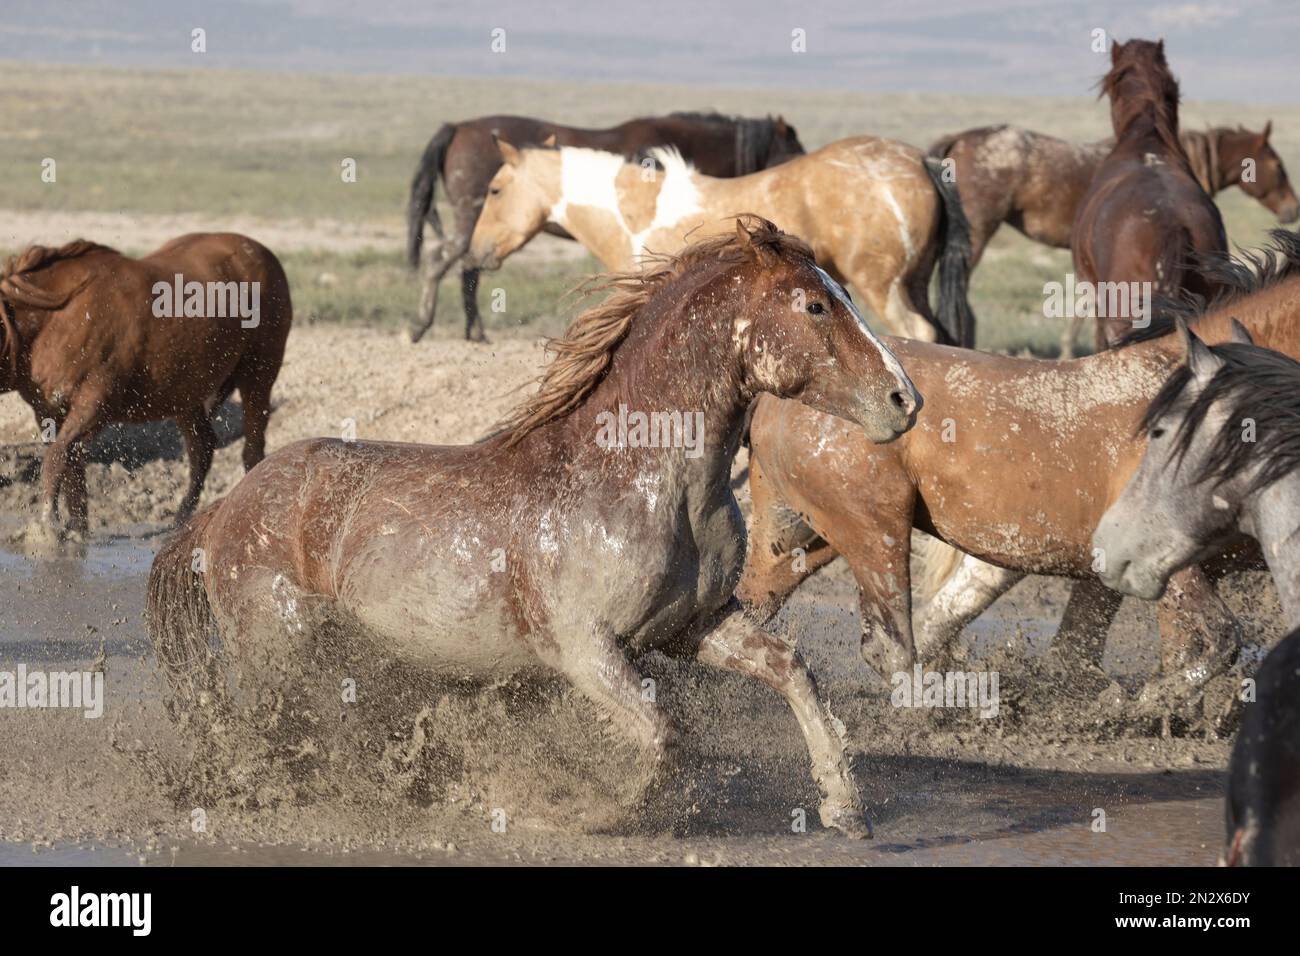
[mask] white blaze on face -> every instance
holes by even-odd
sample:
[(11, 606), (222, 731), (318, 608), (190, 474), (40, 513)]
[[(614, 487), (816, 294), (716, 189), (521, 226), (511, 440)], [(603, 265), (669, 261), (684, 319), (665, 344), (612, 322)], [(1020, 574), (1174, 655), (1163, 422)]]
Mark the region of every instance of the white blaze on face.
[(880, 354), (885, 366), (894, 376), (902, 389), (912, 397), (915, 402), (917, 398), (917, 392), (897, 358), (871, 330), (863, 317), (840, 284), (818, 266), (813, 266), (829, 293), (847, 308), (856, 321), (859, 329)]

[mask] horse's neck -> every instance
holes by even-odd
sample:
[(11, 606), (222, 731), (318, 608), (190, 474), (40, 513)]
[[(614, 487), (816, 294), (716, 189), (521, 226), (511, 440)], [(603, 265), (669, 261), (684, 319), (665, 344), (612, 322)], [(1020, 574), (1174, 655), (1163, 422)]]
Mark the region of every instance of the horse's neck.
[(1243, 516), (1242, 529), (1258, 540), (1277, 589), (1288, 629), (1300, 627), (1300, 471), (1295, 471), (1273, 483), (1248, 501)]
[[(641, 474), (656, 473), (666, 494), (675, 489), (679, 495), (699, 503), (727, 493), (731, 465), (738, 447), (745, 413), (752, 396), (742, 382), (738, 356), (732, 341), (733, 316), (714, 311), (704, 314), (683, 304), (672, 315), (642, 317), (616, 353), (609, 374), (570, 418), (570, 442), (590, 456), (632, 455)], [(658, 422), (681, 422), (681, 434), (693, 447), (638, 447), (632, 447), (636, 413), (647, 417), (659, 412)], [(597, 444), (598, 428), (606, 439), (629, 439), (627, 448), (612, 452), (605, 443)], [(650, 436), (663, 437), (657, 429)]]
[(576, 240), (593, 254), (607, 271), (625, 271), (635, 267), (632, 237), (619, 213), (598, 206), (581, 204), (573, 205), (565, 204), (552, 214), (551, 221), (562, 227)]

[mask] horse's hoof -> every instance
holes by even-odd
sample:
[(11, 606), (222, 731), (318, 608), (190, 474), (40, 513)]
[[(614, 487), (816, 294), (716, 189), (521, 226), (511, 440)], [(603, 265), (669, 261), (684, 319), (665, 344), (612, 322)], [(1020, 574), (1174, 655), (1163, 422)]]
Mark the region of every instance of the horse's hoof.
[(819, 809), (819, 815), (823, 826), (838, 830), (846, 836), (853, 839), (873, 839), (873, 833), (871, 825), (864, 808), (860, 806), (834, 806), (823, 803)]
[(411, 344), (418, 343), (422, 338), (428, 329), (428, 326), (409, 325), (407, 328), (407, 336)]

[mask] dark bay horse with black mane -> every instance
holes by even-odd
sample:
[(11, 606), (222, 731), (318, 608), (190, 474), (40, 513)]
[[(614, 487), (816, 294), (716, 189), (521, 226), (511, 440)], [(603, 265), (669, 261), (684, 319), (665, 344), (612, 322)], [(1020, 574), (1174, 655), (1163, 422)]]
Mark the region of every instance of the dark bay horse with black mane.
[[(418, 315), (409, 328), (412, 341), (418, 341), (434, 323), (440, 279), (465, 254), (490, 182), (502, 163), (495, 141), (497, 137), (518, 147), (537, 147), (554, 137), (554, 145), (585, 147), (616, 153), (637, 161), (645, 161), (651, 148), (673, 146), (700, 172), (715, 177), (741, 176), (780, 164), (805, 152), (794, 129), (780, 117), (757, 119), (702, 112), (678, 112), (662, 117), (637, 118), (606, 129), (584, 129), (520, 116), (492, 116), (444, 124), (428, 143), (411, 184), (408, 208), (408, 254), (411, 267), (419, 267), (426, 222), (441, 241), (424, 273)], [(483, 341), (485, 337), (476, 298), (479, 269), (462, 266), (462, 285), (467, 340)], [(456, 221), (450, 235), (445, 235), (435, 200), (436, 184), (441, 178)], [(563, 229), (549, 228), (548, 232), (568, 239)]]
[(1098, 295), (1097, 346), (1104, 349), (1149, 320), (1153, 298), (1188, 292), (1211, 299), (1217, 287), (1202, 275), (1195, 263), (1221, 256), (1227, 252), (1226, 232), (1217, 207), (1197, 180), (1179, 138), (1178, 106), (1180, 90), (1165, 61), (1163, 43), (1136, 39), (1111, 46), (1112, 68), (1102, 81), (1102, 94), (1110, 99), (1115, 146), (1099, 167), (1080, 204), (1072, 232), (1071, 246), (1077, 282), (1119, 284), (1128, 291), (1127, 306), (1112, 310)]
[[(84, 239), (56, 248), (31, 246), (0, 269), (0, 391), (16, 390), (33, 410), (43, 436), (52, 427), (42, 467), (42, 532), (53, 539), (82, 534), (88, 529), (85, 468), (88, 441), (107, 423), (176, 420), (186, 444), (191, 480), (176, 517), (183, 522), (197, 505), (217, 442), (208, 412), (238, 388), (243, 405), (244, 467), (251, 468), (263, 458), (272, 387), (280, 368), (293, 315), (288, 282), (277, 256), (252, 239), (231, 233), (197, 233), (176, 238), (144, 258), (134, 259)], [(58, 504), (61, 490), (68, 504), (67, 520), (60, 518)]]
[[(149, 627), (160, 659), (179, 687), (209, 658), (214, 618), (224, 662), (246, 680), (276, 683), (274, 662), (324, 653), (320, 629), (343, 628), (363, 642), (369, 656), (400, 660), (427, 673), (480, 684), (541, 671), (561, 675), (608, 717), (614, 738), (634, 745), (656, 778), (669, 772), (676, 734), (662, 708), (646, 693), (632, 658), (654, 648), (757, 678), (786, 697), (807, 740), (825, 824), (862, 837), (870, 834), (839, 731), (792, 645), (748, 623), (731, 597), (744, 556), (745, 525), (730, 486), (730, 472), (750, 402), (760, 391), (788, 397), (839, 417), (871, 441), (890, 441), (911, 428), (922, 401), (900, 365), (868, 327), (842, 287), (817, 266), (810, 247), (761, 220), (742, 219), (730, 234), (703, 240), (653, 269), (609, 278), (612, 297), (578, 317), (559, 341), (537, 391), (493, 435), (474, 445), (452, 446), (313, 440), (295, 443), (264, 460), (223, 500), (200, 512), (157, 554), (149, 580)], [(191, 570), (195, 548), (208, 556), (205, 572)]]

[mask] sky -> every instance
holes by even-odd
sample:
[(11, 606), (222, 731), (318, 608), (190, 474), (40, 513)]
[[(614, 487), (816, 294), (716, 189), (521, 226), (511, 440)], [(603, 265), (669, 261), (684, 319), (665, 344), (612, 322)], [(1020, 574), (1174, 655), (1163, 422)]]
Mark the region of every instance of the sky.
[[(1076, 95), (1088, 93), (1105, 69), (1105, 56), (1094, 52), (1094, 30), (1115, 38), (1165, 38), (1168, 56), (1187, 99), (1300, 103), (1300, 85), (1295, 78), (1300, 35), (1300, 0), (1209, 0), (1205, 2), (1030, 0), (803, 0), (717, 0), (216, 0), (0, 0), (0, 59), (136, 66), (521, 77), (832, 90), (1023, 95)], [(205, 30), (207, 52), (191, 52), (191, 30)], [(795, 52), (797, 30), (804, 50)]]

